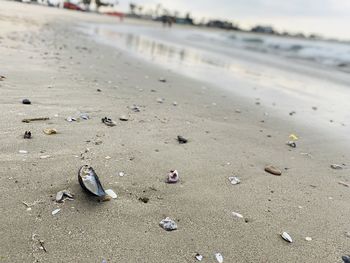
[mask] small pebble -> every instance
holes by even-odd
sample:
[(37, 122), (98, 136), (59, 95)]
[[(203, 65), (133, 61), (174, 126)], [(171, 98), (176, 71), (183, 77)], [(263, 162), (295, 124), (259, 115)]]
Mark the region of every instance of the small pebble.
[(282, 174), (281, 170), (276, 167), (272, 165), (269, 165), (265, 167), (265, 171), (271, 174), (279, 176)]
[(28, 99), (23, 99), (22, 102), (22, 104), (30, 105), (31, 103), (32, 102)]

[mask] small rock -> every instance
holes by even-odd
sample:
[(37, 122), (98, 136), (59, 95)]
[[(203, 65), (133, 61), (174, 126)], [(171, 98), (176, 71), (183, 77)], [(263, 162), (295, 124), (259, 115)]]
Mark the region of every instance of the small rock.
[(175, 100), (173, 103), (173, 106), (177, 106), (178, 104)]
[(159, 82), (161, 82), (165, 83), (167, 80), (165, 78), (161, 77), (160, 79), (159, 77)]
[(23, 99), (22, 102), (22, 104), (30, 105), (31, 103), (32, 102), (28, 99)]
[(168, 217), (164, 219), (158, 224), (165, 230), (168, 231), (172, 231), (177, 229), (177, 224), (172, 220)]
[(282, 174), (281, 170), (274, 166), (270, 165), (269, 165), (265, 167), (265, 171), (274, 175), (280, 176)]
[(312, 109), (316, 111), (318, 108), (315, 106), (313, 106)]
[(291, 116), (292, 116), (297, 113), (294, 111), (292, 111), (288, 114)]
[(147, 197), (140, 197), (138, 200), (144, 203), (148, 203), (149, 202), (149, 198)]
[(181, 144), (186, 144), (188, 141), (189, 140), (185, 138), (179, 135), (178, 134), (177, 139), (180, 145)]
[(102, 92), (102, 90), (100, 89), (95, 90), (98, 92)]
[(43, 130), (44, 133), (48, 135), (57, 134), (57, 130), (53, 128), (47, 128)]

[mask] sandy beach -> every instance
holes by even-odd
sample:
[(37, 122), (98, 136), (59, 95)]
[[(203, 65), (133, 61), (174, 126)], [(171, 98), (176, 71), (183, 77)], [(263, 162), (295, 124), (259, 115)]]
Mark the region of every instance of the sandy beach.
[[(213, 82), (201, 81), (138, 58), (110, 45), (103, 45), (75, 27), (82, 23), (109, 24), (136, 24), (142, 22), (130, 20), (120, 22), (117, 18), (12, 2), (0, 1), (0, 47), (1, 61), (0, 74), (5, 77), (0, 83), (0, 161), (1, 165), (0, 178), (0, 223), (1, 227), (0, 262), (104, 262), (196, 262), (196, 252), (204, 256), (202, 262), (217, 262), (213, 254), (221, 253), (225, 262), (342, 262), (342, 256), (350, 253), (350, 229), (349, 126), (347, 109), (341, 120), (322, 108), (312, 109), (317, 96), (310, 96), (310, 103), (301, 113), (295, 108), (284, 107), (284, 101), (277, 96), (268, 97), (277, 104), (273, 106), (258, 92), (249, 97), (218, 87)], [(99, 202), (82, 191), (77, 178), (79, 167), (85, 164), (93, 166), (104, 187), (115, 191), (119, 197), (108, 202)], [(348, 77), (336, 78), (340, 73), (323, 73), (315, 69), (313, 79), (332, 75), (326, 82), (349, 87)], [(74, 193), (74, 201), (55, 202), (56, 192), (67, 189)], [(175, 231), (167, 232), (158, 225), (166, 217), (173, 219), (179, 228)], [(166, 174), (173, 169), (178, 169), (180, 180), (177, 184), (165, 184)], [(283, 171), (280, 177), (263, 171), (270, 163)], [(67, 116), (77, 117), (85, 112), (91, 119), (68, 123)], [(118, 125), (109, 128), (100, 121), (103, 117), (112, 118)], [(296, 148), (285, 145), (291, 133), (297, 135)], [(48, 116), (49, 120), (22, 123), (22, 119)], [(290, 244), (281, 238), (281, 232), (288, 232), (294, 241)], [(236, 175), (241, 181), (239, 185), (231, 185), (229, 178)], [(176, 139), (179, 134), (190, 140), (185, 144), (179, 144)], [(47, 135), (42, 131), (47, 128), (57, 129), (57, 134)], [(32, 131), (32, 139), (22, 139), (25, 131)], [(331, 169), (330, 164), (339, 164), (343, 169)], [(24, 98), (31, 100), (31, 105), (21, 104)], [(133, 112), (132, 105), (138, 105), (140, 112)], [(119, 121), (121, 115), (128, 116), (128, 121)], [(148, 197), (150, 202), (144, 203), (138, 199)], [(240, 213), (244, 218), (235, 217), (232, 212)], [(287, 114), (296, 109), (295, 117)], [(55, 209), (61, 209), (56, 215), (51, 214)]]

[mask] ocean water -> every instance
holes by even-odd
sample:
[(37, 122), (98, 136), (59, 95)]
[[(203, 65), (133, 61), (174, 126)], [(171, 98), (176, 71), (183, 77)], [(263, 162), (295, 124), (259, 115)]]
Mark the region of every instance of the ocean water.
[[(79, 29), (98, 42), (114, 47), (133, 56), (158, 66), (232, 92), (237, 95), (253, 100), (259, 98), (267, 108), (278, 106), (280, 112), (288, 117), (288, 113), (297, 109), (304, 117), (304, 121), (309, 119), (315, 122), (329, 123), (330, 120), (338, 126), (345, 127), (346, 123), (350, 123), (350, 67), (350, 45), (346, 43), (271, 36), (266, 35), (186, 27), (163, 28), (160, 24), (82, 24)], [(314, 117), (312, 110), (313, 105), (319, 107), (322, 114)]]

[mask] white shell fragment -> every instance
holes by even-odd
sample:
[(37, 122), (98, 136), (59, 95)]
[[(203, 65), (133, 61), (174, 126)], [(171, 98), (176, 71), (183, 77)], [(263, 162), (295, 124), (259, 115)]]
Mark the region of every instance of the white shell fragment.
[(164, 219), (158, 224), (165, 230), (168, 231), (172, 231), (177, 229), (177, 224), (172, 220), (168, 217)]
[(222, 263), (223, 263), (223, 255), (222, 257), (221, 253), (217, 253), (216, 252), (215, 257), (217, 261), (217, 262)]
[(230, 177), (228, 178), (232, 185), (235, 185), (240, 183), (241, 182), (239, 178), (237, 177)]
[(72, 200), (74, 200), (74, 195), (67, 190), (63, 190), (58, 192), (57, 192), (55, 200), (57, 201), (55, 202), (64, 202), (65, 199)]
[(243, 215), (240, 214), (236, 212), (232, 212), (232, 215), (235, 217), (239, 218), (243, 218)]
[(112, 198), (115, 199), (117, 198), (117, 194), (111, 189), (107, 189), (106, 191), (105, 189), (106, 194)]
[(198, 261), (202, 261), (203, 257), (203, 256), (198, 253), (195, 255), (195, 257)]
[(291, 237), (287, 232), (283, 232), (281, 235), (282, 238), (286, 241), (290, 243), (294, 242), (293, 241)]
[(25, 150), (19, 150), (19, 153), (22, 154), (27, 154), (29, 152)]
[(305, 240), (308, 241), (312, 241), (312, 238), (310, 237), (305, 237)]
[(49, 155), (44, 155), (40, 156), (40, 159), (46, 159), (52, 157)]
[(52, 215), (56, 215), (61, 209), (54, 209), (56, 210), (52, 211)]

